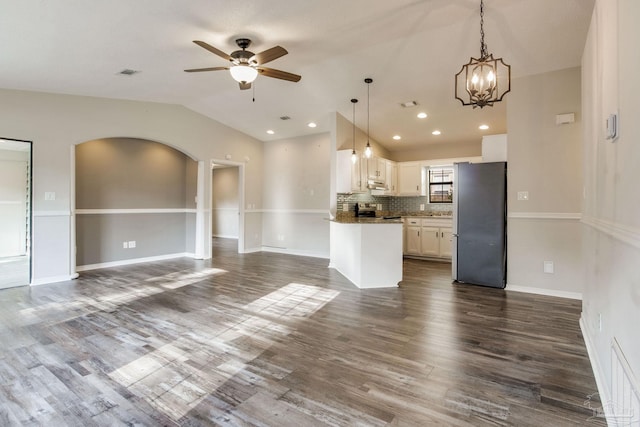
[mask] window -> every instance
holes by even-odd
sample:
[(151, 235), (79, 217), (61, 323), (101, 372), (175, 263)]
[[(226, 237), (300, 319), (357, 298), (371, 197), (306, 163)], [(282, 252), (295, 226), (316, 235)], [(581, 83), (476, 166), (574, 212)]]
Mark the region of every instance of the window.
[(446, 167), (430, 167), (428, 171), (429, 201), (429, 203), (452, 203), (453, 185), (453, 167), (450, 166)]

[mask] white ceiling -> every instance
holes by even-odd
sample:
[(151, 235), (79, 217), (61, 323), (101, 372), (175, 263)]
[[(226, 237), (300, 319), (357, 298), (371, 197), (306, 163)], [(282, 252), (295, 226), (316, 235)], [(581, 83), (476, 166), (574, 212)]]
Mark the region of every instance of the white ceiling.
[[(471, 56), (479, 56), (479, 0), (186, 0), (114, 0), (104, 1), (66, 0), (0, 0), (0, 88), (5, 88), (179, 104), (264, 141), (328, 131), (329, 113), (335, 110), (351, 120), (351, 97), (360, 98), (356, 112), (357, 125), (366, 131), (366, 77), (373, 78), (370, 99), (370, 136), (392, 151), (418, 149), (428, 144), (479, 141), (483, 132), (476, 128), (482, 122), (492, 126), (486, 133), (506, 132), (506, 102), (482, 109), (463, 107), (453, 94), (454, 75)], [(485, 38), (489, 51), (511, 65), (514, 77), (579, 66), (594, 0), (485, 0)], [(250, 50), (256, 53), (279, 44), (290, 52), (266, 66), (302, 75), (299, 84), (260, 76), (255, 83), (255, 101), (251, 90), (241, 91), (227, 72), (185, 73), (182, 69), (227, 65), (224, 60), (193, 44), (191, 40), (202, 40), (228, 53), (236, 49), (234, 39), (245, 36), (254, 40)], [(415, 100), (420, 106), (403, 110), (400, 102)], [(132, 77), (117, 74), (125, 68), (141, 71)], [(423, 121), (414, 116), (421, 110), (430, 115)], [(319, 123), (315, 130), (305, 126), (310, 120)], [(430, 134), (435, 128), (444, 132), (437, 138)], [(402, 136), (400, 143), (390, 139), (395, 133)], [(280, 121), (282, 115), (291, 116), (290, 121)], [(268, 128), (276, 131), (272, 136), (265, 134)]]

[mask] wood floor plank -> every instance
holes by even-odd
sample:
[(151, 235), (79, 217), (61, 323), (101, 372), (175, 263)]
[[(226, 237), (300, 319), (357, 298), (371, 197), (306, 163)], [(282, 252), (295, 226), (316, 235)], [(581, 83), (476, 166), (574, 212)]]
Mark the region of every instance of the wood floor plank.
[(451, 284), (449, 264), (415, 260), (404, 260), (404, 279), (398, 288), (359, 290), (334, 270), (328, 269), (326, 260), (271, 253), (238, 254), (233, 240), (214, 239), (212, 261), (181, 259), (83, 272), (78, 280), (29, 288), (0, 290), (0, 426), (116, 426), (123, 425), (158, 426), (457, 426), (540, 426), (604, 425), (583, 402), (597, 390), (578, 323), (582, 306), (579, 301), (463, 285)]

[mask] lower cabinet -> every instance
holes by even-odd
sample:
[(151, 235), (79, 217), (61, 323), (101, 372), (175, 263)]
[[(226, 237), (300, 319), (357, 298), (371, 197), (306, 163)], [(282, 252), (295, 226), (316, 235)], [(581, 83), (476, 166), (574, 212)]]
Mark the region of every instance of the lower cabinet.
[(405, 255), (420, 256), (435, 258), (442, 258), (451, 259), (452, 253), (452, 231), (450, 219), (439, 219), (405, 218)]

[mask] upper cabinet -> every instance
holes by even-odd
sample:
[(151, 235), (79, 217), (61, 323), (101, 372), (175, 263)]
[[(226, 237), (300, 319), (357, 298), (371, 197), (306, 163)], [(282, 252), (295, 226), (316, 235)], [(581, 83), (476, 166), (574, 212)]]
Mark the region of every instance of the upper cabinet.
[(397, 164), (398, 178), (398, 190), (397, 195), (404, 196), (418, 196), (422, 195), (423, 170), (421, 162), (402, 162)]
[(352, 160), (352, 150), (339, 150), (337, 154), (336, 171), (337, 175), (336, 180), (336, 189), (337, 193), (358, 193), (367, 191), (367, 174), (364, 159), (358, 156), (354, 164)]
[(370, 180), (382, 183), (386, 183), (386, 164), (387, 160), (379, 157), (374, 156), (366, 160), (367, 168), (367, 179)]
[(385, 163), (386, 175), (385, 173), (387, 191), (385, 191), (385, 195), (393, 196), (397, 195), (398, 189), (398, 180), (397, 163), (390, 160), (386, 160)]

